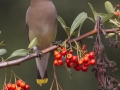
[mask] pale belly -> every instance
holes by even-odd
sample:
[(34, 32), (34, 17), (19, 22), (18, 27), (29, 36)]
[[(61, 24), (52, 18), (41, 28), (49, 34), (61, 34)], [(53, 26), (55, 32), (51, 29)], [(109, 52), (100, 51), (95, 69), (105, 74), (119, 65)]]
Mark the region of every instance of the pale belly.
[(46, 48), (50, 46), (55, 39), (56, 35), (56, 30), (43, 31), (41, 30), (29, 30), (29, 39), (30, 41), (36, 37), (38, 40), (37, 46), (39, 50), (40, 49), (41, 50)]

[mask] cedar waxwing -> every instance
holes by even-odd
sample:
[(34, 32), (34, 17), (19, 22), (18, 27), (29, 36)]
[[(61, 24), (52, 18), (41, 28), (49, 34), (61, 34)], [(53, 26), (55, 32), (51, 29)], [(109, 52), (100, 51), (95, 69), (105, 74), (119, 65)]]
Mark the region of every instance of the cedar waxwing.
[[(36, 37), (38, 40), (38, 42), (35, 48), (32, 49), (36, 50), (42, 50), (52, 45), (52, 43), (55, 39), (57, 31), (57, 18), (56, 20), (57, 15), (55, 7), (53, 3), (52, 4), (52, 0), (31, 0), (31, 2), (26, 14), (26, 25), (28, 33), (28, 37), (29, 41), (30, 41)], [(42, 86), (40, 85), (44, 84), (48, 82), (47, 70), (47, 66), (49, 57), (49, 53), (48, 53), (43, 56), (44, 57), (38, 58), (38, 57), (36, 58), (37, 70), (37, 80), (36, 80), (39, 85)]]

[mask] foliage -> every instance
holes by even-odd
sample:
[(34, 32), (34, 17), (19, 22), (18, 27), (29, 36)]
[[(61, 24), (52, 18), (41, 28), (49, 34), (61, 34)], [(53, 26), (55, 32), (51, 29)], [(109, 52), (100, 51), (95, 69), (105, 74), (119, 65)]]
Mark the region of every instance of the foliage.
[[(113, 5), (108, 1), (106, 1), (105, 4), (105, 8), (107, 12), (108, 13), (104, 13), (96, 11), (90, 3), (88, 3), (93, 14), (94, 18), (87, 16), (89, 15), (85, 12), (81, 12), (74, 20), (71, 26), (67, 26), (64, 20), (59, 16), (57, 16), (57, 19), (68, 36), (67, 39), (60, 44), (54, 52), (55, 59), (53, 63), (54, 63), (54, 77), (53, 82), (51, 86), (51, 90), (55, 79), (56, 81), (56, 85), (61, 89), (62, 89), (58, 83), (57, 78), (56, 80), (55, 66), (63, 66), (63, 67), (68, 73), (71, 79), (72, 77), (72, 68), (77, 71), (83, 70), (81, 71), (85, 72), (88, 71), (88, 66), (92, 65), (93, 67), (92, 71), (96, 72), (95, 73), (95, 76), (99, 83), (98, 90), (113, 90), (120, 89), (120, 83), (112, 76), (114, 75), (109, 74), (108, 69), (112, 70), (113, 71), (117, 70), (115, 61), (110, 61), (107, 56), (105, 50), (104, 46), (101, 39), (101, 35), (102, 33), (105, 37), (105, 39), (108, 39), (110, 43), (110, 46), (116, 49), (120, 47), (120, 41), (118, 37), (120, 36), (120, 31), (118, 30), (120, 27), (120, 10), (119, 12), (120, 5), (116, 5), (114, 8)], [(0, 54), (2, 61), (0, 64), (1, 64), (14, 57), (20, 56), (21, 57), (29, 55), (36, 52), (33, 49), (36, 45), (38, 41), (36, 37), (30, 42), (30, 43), (27, 48), (28, 49), (19, 49), (14, 51), (8, 58), (5, 59), (1, 56), (7, 52), (7, 50), (3, 48), (0, 49)], [(94, 43), (93, 50), (90, 52), (87, 51), (86, 46), (87, 45), (83, 45), (82, 42), (79, 42), (81, 39), (86, 38), (89, 36), (94, 35), (92, 34), (97, 34), (96, 37), (96, 39)], [(83, 24), (86, 19), (88, 19), (92, 21), (95, 25), (94, 30), (90, 32), (83, 35), (80, 34), (81, 30)], [(12, 70), (9, 66), (11, 73), (11, 78), (13, 74), (15, 80), (15, 84), (16, 82), (16, 78), (21, 80)], [(108, 25), (113, 28), (111, 31), (105, 29), (105, 25)], [(6, 73), (5, 74), (5, 79), (3, 89), (6, 87)], [(73, 55), (73, 50), (76, 51), (77, 55)], [(5, 46), (2, 41), (0, 44)], [(70, 44), (73, 42), (74, 42), (74, 44)], [(12, 77), (11, 79), (10, 77), (10, 83), (11, 81)], [(73, 38), (73, 36), (75, 37), (77, 38)], [(6, 68), (5, 71), (6, 72)]]

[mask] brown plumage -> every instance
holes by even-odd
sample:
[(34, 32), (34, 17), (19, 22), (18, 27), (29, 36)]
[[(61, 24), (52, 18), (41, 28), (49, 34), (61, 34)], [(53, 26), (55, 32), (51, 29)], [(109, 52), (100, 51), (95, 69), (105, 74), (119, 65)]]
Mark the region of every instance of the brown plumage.
[[(57, 30), (57, 21), (56, 19), (57, 15), (56, 10), (51, 0), (31, 0), (31, 3), (27, 11), (26, 16), (26, 23), (28, 31), (28, 37), (30, 41), (35, 37), (38, 39), (38, 42), (35, 48), (34, 49), (42, 50), (50, 46), (55, 39)], [(37, 79), (37, 83), (41, 85), (47, 82), (47, 66), (49, 57), (49, 53), (45, 54), (40, 60), (40, 58), (36, 58), (36, 62), (38, 71)]]

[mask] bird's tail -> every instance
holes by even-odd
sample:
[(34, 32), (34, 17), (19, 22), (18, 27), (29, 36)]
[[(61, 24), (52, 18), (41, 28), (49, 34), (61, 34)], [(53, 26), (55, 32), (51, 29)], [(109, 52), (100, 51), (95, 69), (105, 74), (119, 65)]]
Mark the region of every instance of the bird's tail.
[(47, 70), (47, 66), (49, 57), (49, 53), (45, 54), (42, 58), (41, 56), (41, 60), (40, 58), (36, 58), (37, 70), (37, 80), (36, 80), (39, 85), (42, 86), (42, 84), (46, 84), (48, 81)]
[(42, 84), (46, 84), (48, 81), (47, 71), (46, 69), (45, 74), (43, 80), (40, 75), (39, 70), (37, 70), (37, 79), (36, 80), (39, 85), (42, 86)]

